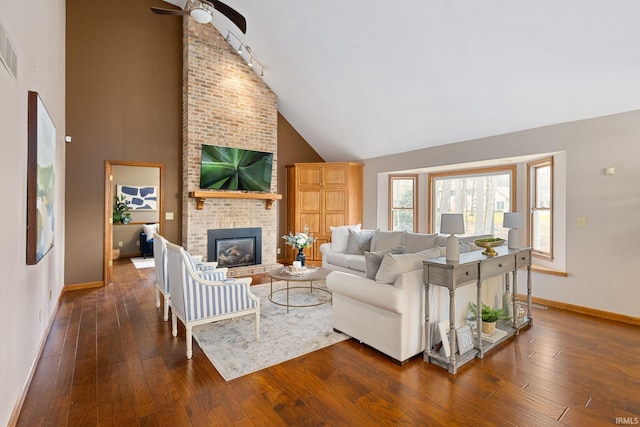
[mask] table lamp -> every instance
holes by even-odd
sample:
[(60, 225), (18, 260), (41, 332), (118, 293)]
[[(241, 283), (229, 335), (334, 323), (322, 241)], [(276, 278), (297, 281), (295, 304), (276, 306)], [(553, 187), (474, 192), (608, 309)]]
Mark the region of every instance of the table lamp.
[(441, 218), (440, 231), (443, 234), (450, 234), (447, 239), (446, 250), (446, 261), (459, 261), (459, 241), (455, 234), (465, 234), (464, 225), (464, 219), (462, 214), (442, 214)]
[(510, 229), (508, 233), (508, 248), (513, 249), (518, 249), (520, 246), (520, 242), (518, 228), (524, 227), (524, 223), (522, 214), (517, 212), (512, 212), (508, 213), (504, 213), (503, 223), (503, 227)]

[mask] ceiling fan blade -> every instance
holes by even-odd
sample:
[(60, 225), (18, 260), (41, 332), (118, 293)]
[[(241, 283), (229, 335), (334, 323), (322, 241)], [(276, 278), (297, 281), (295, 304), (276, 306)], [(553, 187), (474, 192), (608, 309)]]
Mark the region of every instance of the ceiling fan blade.
[(164, 15), (189, 15), (189, 11), (187, 11), (180, 9), (173, 10), (154, 7), (151, 7), (151, 11), (157, 14)]
[(239, 28), (243, 32), (241, 33), (246, 33), (246, 19), (238, 12), (234, 9), (227, 5), (217, 0), (202, 0), (210, 4), (217, 10), (225, 16)]

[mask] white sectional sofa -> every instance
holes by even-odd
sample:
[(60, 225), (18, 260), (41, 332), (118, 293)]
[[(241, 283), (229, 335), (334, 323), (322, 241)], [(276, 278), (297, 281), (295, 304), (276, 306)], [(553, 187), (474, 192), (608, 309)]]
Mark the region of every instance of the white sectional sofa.
[[(332, 327), (382, 352), (402, 364), (425, 349), (424, 319), (424, 293), (422, 260), (444, 255), (441, 247), (445, 246), (446, 236), (374, 230), (360, 230), (358, 225), (333, 229), (332, 243), (322, 244), (323, 267), (333, 270), (327, 277), (327, 286), (333, 293)], [(435, 321), (442, 315), (439, 311), (448, 306), (448, 293), (444, 288), (432, 289), (432, 297), (442, 301), (432, 304), (431, 318)], [(461, 239), (461, 251), (478, 250), (482, 249), (468, 242), (480, 236)]]

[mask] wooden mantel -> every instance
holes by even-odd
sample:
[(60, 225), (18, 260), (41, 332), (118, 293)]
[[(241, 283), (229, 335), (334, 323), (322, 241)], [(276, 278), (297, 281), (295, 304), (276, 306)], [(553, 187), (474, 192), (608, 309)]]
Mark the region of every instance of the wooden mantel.
[(219, 191), (192, 191), (188, 193), (189, 197), (197, 199), (197, 210), (203, 210), (205, 199), (210, 198), (257, 199), (265, 200), (266, 204), (266, 209), (270, 210), (274, 201), (282, 199), (282, 195), (275, 193), (261, 193), (241, 192)]

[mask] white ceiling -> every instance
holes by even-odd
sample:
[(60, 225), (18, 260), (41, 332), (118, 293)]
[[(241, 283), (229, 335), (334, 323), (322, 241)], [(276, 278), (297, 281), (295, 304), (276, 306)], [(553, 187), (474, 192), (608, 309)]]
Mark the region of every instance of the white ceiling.
[[(547, 125), (640, 109), (640, 0), (439, 0), (362, 1), (226, 0), (227, 4), (243, 14), (248, 22), (245, 36), (218, 12), (212, 24), (225, 36), (228, 28), (239, 36), (265, 66), (264, 81), (277, 93), (279, 111), (326, 161), (358, 160)], [(183, 8), (186, 0), (165, 0)]]

